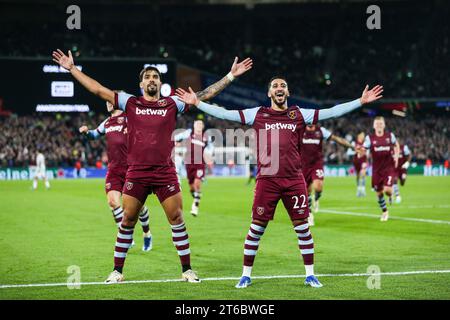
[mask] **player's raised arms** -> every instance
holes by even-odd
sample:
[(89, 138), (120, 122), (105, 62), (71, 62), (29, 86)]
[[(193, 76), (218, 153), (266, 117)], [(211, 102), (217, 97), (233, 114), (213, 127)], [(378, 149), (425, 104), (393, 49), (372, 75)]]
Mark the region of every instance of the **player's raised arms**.
[[(358, 108), (365, 104), (373, 102), (382, 98), (383, 87), (379, 85), (376, 86), (370, 90), (367, 84), (360, 98), (345, 103), (339, 104), (331, 108), (318, 110), (300, 108), (300, 110), (304, 119), (307, 124), (313, 123), (315, 117), (317, 117), (316, 121), (339, 117)], [(208, 104), (200, 101), (191, 88), (189, 88), (190, 93), (178, 87), (176, 94), (180, 100), (186, 103), (196, 105), (201, 110), (218, 118), (232, 121), (241, 122), (250, 125), (252, 124), (258, 108), (246, 109), (241, 111), (235, 110), (229, 110)], [(253, 118), (246, 117), (253, 114)]]
[(217, 82), (211, 85), (205, 89), (198, 92), (196, 94), (199, 100), (206, 101), (213, 98), (218, 94), (234, 80), (234, 78), (238, 77), (252, 68), (252, 59), (248, 58), (244, 59), (242, 62), (238, 63), (238, 57), (235, 58), (230, 71), (227, 75)]
[(68, 56), (63, 53), (60, 49), (58, 49), (52, 53), (53, 61), (57, 63), (62, 67), (69, 71), (76, 80), (81, 84), (89, 91), (104, 100), (114, 104), (114, 92), (111, 90), (105, 87), (95, 80), (91, 78), (85, 74), (76, 67), (74, 63), (73, 57), (70, 50), (68, 52)]

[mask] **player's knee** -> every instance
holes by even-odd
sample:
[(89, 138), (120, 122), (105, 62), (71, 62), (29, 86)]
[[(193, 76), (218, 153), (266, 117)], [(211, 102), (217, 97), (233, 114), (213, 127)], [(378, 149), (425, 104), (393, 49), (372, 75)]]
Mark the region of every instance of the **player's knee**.
[(136, 215), (136, 217), (133, 215), (128, 214), (125, 212), (123, 217), (122, 220), (121, 225), (125, 227), (129, 227), (130, 228), (135, 226), (137, 222), (138, 218)]
[(302, 219), (298, 219), (293, 221), (294, 228), (295, 227), (299, 225), (303, 224), (305, 224), (303, 223), (308, 222), (308, 218), (304, 218)]
[(179, 209), (174, 210), (168, 217), (169, 222), (171, 225), (180, 224), (184, 222), (182, 213), (182, 209), (181, 208), (177, 208)]
[(268, 225), (268, 221), (259, 220), (255, 219), (252, 219), (252, 224), (260, 225), (261, 226), (266, 227)]
[(108, 198), (108, 203), (109, 207), (110, 207), (114, 209), (120, 206), (121, 204), (119, 203), (121, 202), (116, 199), (112, 198)]
[(388, 187), (390, 188), (386, 188), (385, 187), (384, 192), (387, 196), (391, 196), (392, 194), (392, 188)]

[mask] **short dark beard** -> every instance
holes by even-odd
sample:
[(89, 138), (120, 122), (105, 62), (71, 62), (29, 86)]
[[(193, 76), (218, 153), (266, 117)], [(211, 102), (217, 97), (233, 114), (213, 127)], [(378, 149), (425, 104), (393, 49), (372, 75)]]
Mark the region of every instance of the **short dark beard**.
[(275, 95), (275, 98), (273, 98), (274, 103), (279, 107), (281, 107), (285, 104), (286, 100), (286, 96), (284, 99), (282, 103), (278, 103), (276, 99), (277, 98)]
[(147, 87), (147, 94), (150, 96), (156, 96), (158, 92), (158, 91), (157, 89), (153, 90), (152, 90)]

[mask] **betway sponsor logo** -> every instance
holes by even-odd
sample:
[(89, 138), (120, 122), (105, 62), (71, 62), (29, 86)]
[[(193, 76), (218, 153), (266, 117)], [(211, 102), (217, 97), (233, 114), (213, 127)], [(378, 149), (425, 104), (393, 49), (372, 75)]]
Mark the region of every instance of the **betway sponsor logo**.
[(374, 151), (376, 152), (389, 151), (391, 150), (391, 147), (389, 146), (381, 146), (377, 147), (374, 147)]
[(111, 126), (107, 128), (105, 128), (105, 132), (107, 133), (112, 132), (118, 131), (116, 132), (121, 132), (123, 128), (123, 125), (118, 125), (114, 126)]
[(291, 124), (279, 123), (271, 124), (265, 123), (265, 129), (268, 130), (285, 129), (292, 130), (290, 131), (294, 132), (296, 128), (296, 124)]
[(166, 117), (167, 109), (141, 109), (137, 107), (136, 110), (136, 114), (139, 115), (154, 115)]
[(314, 144), (318, 145), (320, 144), (320, 140), (318, 139), (303, 139), (303, 144)]

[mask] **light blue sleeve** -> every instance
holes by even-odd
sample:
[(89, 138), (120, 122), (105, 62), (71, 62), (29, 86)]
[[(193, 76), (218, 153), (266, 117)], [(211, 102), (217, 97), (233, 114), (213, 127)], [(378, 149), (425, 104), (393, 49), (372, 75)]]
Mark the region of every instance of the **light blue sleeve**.
[[(362, 106), (359, 98), (352, 101), (340, 104), (337, 105), (331, 108), (318, 110), (318, 117), (316, 121), (324, 120), (332, 118), (337, 118), (358, 108)], [(314, 122), (315, 109), (307, 109), (299, 108), (306, 124), (310, 124)]]
[(93, 130), (89, 130), (87, 133), (87, 136), (92, 139), (96, 139), (102, 135), (106, 134), (105, 133), (105, 124), (108, 119), (105, 119), (97, 128)]
[(261, 107), (255, 107), (257, 108), (245, 109), (241, 111), (244, 117), (244, 123), (248, 125), (253, 125), (257, 113)]
[[(354, 149), (350, 148), (348, 148), (346, 152), (347, 156), (352, 156), (356, 154), (356, 151)], [(355, 142), (353, 142), (355, 141), (351, 142), (351, 144), (354, 148), (355, 146)]]
[(409, 156), (411, 153), (411, 152), (408, 146), (406, 145), (404, 145), (404, 149), (403, 152), (405, 156)]
[(305, 109), (298, 107), (306, 124), (312, 124), (314, 121), (314, 116), (317, 110), (315, 109)]
[(318, 110), (320, 111), (319, 112), (318, 120), (323, 120), (331, 118), (337, 118), (358, 108), (361, 107), (361, 103), (359, 98), (352, 101), (345, 103), (339, 104), (331, 108)]
[(363, 146), (365, 149), (369, 149), (371, 146), (371, 142), (369, 137), (368, 134), (365, 138), (363, 145)]
[(324, 138), (327, 140), (331, 137), (332, 133), (327, 129), (322, 127), (320, 127), (320, 129)]
[(191, 135), (192, 129), (189, 129), (185, 130), (185, 131), (178, 134), (174, 136), (174, 141), (179, 142), (186, 139)]
[(178, 111), (181, 113), (183, 113), (185, 110), (185, 103), (182, 101), (176, 96), (170, 96), (171, 99), (173, 99), (177, 106)]
[(252, 125), (258, 111), (260, 107), (250, 109), (238, 110), (229, 110), (209, 104), (204, 102), (200, 102), (197, 108), (202, 111), (208, 114), (220, 119), (232, 121), (239, 122), (243, 124)]
[(391, 140), (392, 144), (395, 144), (397, 141), (395, 136), (391, 131)]
[(117, 99), (116, 104), (117, 102), (116, 108), (118, 108), (124, 111), (125, 111), (127, 102), (129, 98), (134, 96), (124, 92), (118, 92), (120, 93), (116, 93), (117, 97)]

